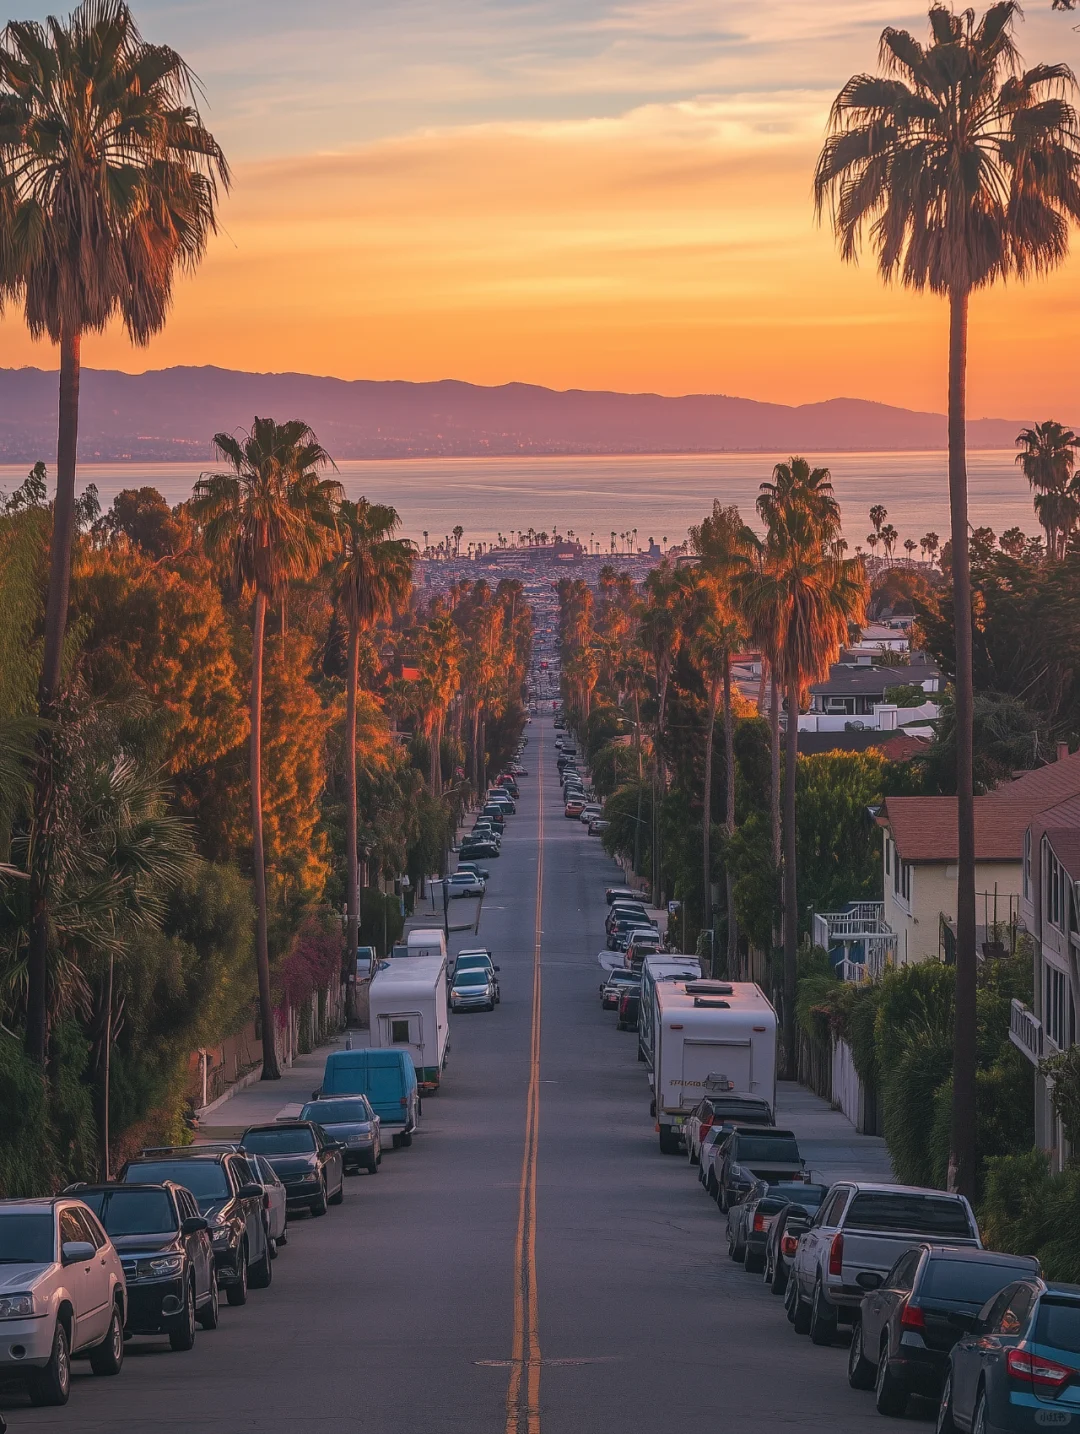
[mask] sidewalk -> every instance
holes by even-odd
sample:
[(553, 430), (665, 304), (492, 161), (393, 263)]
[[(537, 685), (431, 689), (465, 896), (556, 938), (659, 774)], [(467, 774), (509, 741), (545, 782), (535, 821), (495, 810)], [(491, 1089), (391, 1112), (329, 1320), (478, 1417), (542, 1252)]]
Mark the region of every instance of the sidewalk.
[(860, 1134), (845, 1116), (811, 1091), (793, 1082), (779, 1082), (777, 1098), (777, 1125), (795, 1132), (808, 1167), (817, 1181), (826, 1184), (842, 1179), (860, 1179), (878, 1182), (892, 1182), (894, 1178), (884, 1139)]
[[(294, 1107), (293, 1114), (298, 1113), (298, 1107), (311, 1098), (312, 1091), (320, 1085), (327, 1055), (332, 1051), (345, 1048), (345, 1032), (329, 1043), (308, 1054), (297, 1057), (292, 1067), (285, 1070), (278, 1081), (258, 1081), (239, 1091), (209, 1114), (196, 1136), (196, 1142), (235, 1139), (249, 1125), (272, 1121), (288, 1106)], [(366, 1043), (367, 1033), (354, 1031), (352, 1035), (354, 1044)]]

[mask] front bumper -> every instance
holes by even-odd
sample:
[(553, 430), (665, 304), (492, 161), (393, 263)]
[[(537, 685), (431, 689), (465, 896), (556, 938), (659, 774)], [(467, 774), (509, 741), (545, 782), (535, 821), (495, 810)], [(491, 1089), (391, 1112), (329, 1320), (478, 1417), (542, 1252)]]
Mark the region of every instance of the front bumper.
[(485, 1010), (491, 1003), (493, 998), (485, 995), (481, 998), (470, 998), (452, 1002), (450, 1008), (452, 1012), (458, 1012), (470, 1010)]
[(6, 1374), (23, 1367), (40, 1367), (46, 1365), (51, 1357), (55, 1324), (53, 1319), (46, 1315), (22, 1320), (5, 1320), (0, 1323), (0, 1370)]
[(134, 1281), (128, 1284), (127, 1332), (136, 1335), (149, 1335), (169, 1332), (183, 1324), (184, 1317), (185, 1285), (183, 1274), (164, 1279), (151, 1281)]
[(305, 1206), (317, 1201), (322, 1196), (322, 1183), (320, 1178), (316, 1173), (297, 1181), (284, 1180), (286, 1192), (286, 1206)]

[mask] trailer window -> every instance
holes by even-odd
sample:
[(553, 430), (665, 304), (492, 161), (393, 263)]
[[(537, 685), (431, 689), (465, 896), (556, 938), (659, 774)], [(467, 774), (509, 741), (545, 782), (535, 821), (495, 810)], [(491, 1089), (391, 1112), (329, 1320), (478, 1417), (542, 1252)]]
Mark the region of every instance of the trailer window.
[(405, 1019), (392, 1019), (390, 1023), (390, 1039), (393, 1044), (410, 1044), (409, 1020)]

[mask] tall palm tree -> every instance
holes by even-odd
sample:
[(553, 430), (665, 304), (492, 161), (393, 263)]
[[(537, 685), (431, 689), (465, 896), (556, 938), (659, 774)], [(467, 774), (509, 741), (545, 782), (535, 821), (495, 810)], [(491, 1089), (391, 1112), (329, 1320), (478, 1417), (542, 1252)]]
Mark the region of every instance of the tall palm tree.
[(357, 835), (358, 823), (356, 757), (357, 727), (357, 697), (361, 636), (379, 623), (388, 619), (408, 601), (415, 551), (411, 541), (394, 538), (401, 521), (394, 507), (361, 501), (342, 501), (338, 510), (339, 547), (334, 564), (335, 597), (345, 614), (349, 632), (346, 713), (347, 816), (346, 821), (347, 952), (352, 961), (358, 942), (359, 898)]
[(450, 614), (435, 611), (417, 636), (417, 660), (419, 675), (414, 687), (413, 697), (422, 731), (429, 743), (429, 789), (433, 797), (441, 795), (441, 748), (443, 731), (449, 706), (460, 686), (463, 655), (463, 648), (459, 632)]
[(1054, 421), (1046, 421), (1024, 430), (1017, 436), (1016, 444), (1020, 451), (1015, 460), (1036, 493), (1034, 504), (1036, 513), (1047, 535), (1047, 553), (1051, 558), (1062, 557), (1080, 512), (1075, 491), (1076, 450), (1079, 440), (1073, 431)]
[(948, 433), (956, 671), (958, 845), (957, 978), (950, 1186), (970, 1196), (975, 1188), (976, 970), (971, 593), (966, 458), (966, 371), (969, 303), (972, 293), (1008, 276), (1045, 272), (1065, 259), (1070, 219), (1080, 218), (1080, 135), (1071, 99), (1076, 82), (1066, 65), (1046, 63), (1024, 71), (1012, 34), (1019, 0), (996, 0), (979, 19), (972, 9), (955, 12), (936, 2), (929, 10), (930, 40), (925, 46), (906, 31), (888, 28), (880, 36), (881, 75), (857, 74), (846, 83), (832, 106), (830, 132), (816, 166), (815, 191), (819, 215), (828, 200), (843, 259), (855, 261), (866, 229), (883, 278), (948, 298), (950, 315)]
[(758, 507), (770, 513), (761, 567), (745, 585), (743, 602), (752, 623), (771, 624), (775, 633), (775, 668), (786, 698), (784, 785), (784, 1045), (788, 1079), (796, 1073), (795, 1016), (798, 922), (796, 853), (796, 785), (798, 746), (798, 720), (802, 696), (810, 682), (825, 676), (847, 638), (849, 626), (864, 619), (868, 587), (862, 561), (840, 557), (836, 541), (840, 513), (832, 496), (828, 470), (815, 470), (802, 495), (797, 484), (790, 487), (783, 505), (776, 504), (774, 485), (763, 485)]
[(241, 441), (227, 433), (216, 434), (212, 443), (226, 470), (202, 475), (196, 483), (191, 509), (194, 520), (203, 526), (207, 551), (228, 563), (233, 581), (242, 595), (253, 597), (252, 662), (250, 702), (250, 791), (256, 909), (256, 954), (263, 1053), (262, 1079), (279, 1079), (269, 967), (267, 901), (262, 808), (261, 733), (264, 637), (268, 603), (283, 599), (290, 581), (311, 577), (330, 553), (336, 529), (336, 509), (341, 497), (340, 484), (320, 474), (332, 462), (309, 427), (299, 419), (281, 423), (256, 417), (250, 432)]
[[(123, 0), (86, 0), (65, 20), (10, 22), (0, 35), (0, 303), (20, 301), (30, 333), (60, 346), (57, 488), (53, 513), (43, 661), (38, 696), (41, 717), (53, 717), (61, 678), (75, 521), (75, 490), (81, 338), (121, 316), (132, 342), (142, 346), (165, 325), (176, 269), (194, 271), (214, 228), (218, 186), (228, 187), (229, 173), (223, 152), (199, 119), (193, 76), (177, 52), (145, 42)], [(31, 873), (31, 925), (26, 1047), (33, 1060), (44, 1062), (47, 1017), (48, 873), (36, 858)], [(47, 799), (50, 726), (42, 725), (34, 808), (41, 819)]]
[(880, 504), (876, 504), (870, 508), (869, 513), (870, 520), (876, 534), (880, 535), (882, 528), (886, 521), (888, 516), (886, 508)]

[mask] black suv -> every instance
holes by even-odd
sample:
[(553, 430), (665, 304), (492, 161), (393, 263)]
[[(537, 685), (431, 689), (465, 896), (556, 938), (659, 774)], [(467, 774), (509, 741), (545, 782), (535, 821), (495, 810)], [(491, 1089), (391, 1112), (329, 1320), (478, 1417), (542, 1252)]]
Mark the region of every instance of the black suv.
[(241, 1153), (219, 1150), (202, 1153), (198, 1146), (149, 1149), (123, 1166), (120, 1182), (141, 1184), (174, 1181), (193, 1194), (200, 1214), (208, 1220), (219, 1288), (224, 1288), (229, 1305), (244, 1305), (249, 1287), (264, 1288), (271, 1284), (273, 1270), (268, 1229), (268, 1197)]
[(770, 1184), (782, 1181), (798, 1183), (804, 1180), (805, 1163), (801, 1155), (794, 1132), (767, 1127), (736, 1126), (724, 1145), (722, 1158), (717, 1164), (718, 1202), (725, 1213), (734, 1204), (744, 1199), (757, 1180), (764, 1179)]
[(241, 1138), (241, 1146), (264, 1157), (285, 1186), (287, 1206), (306, 1205), (315, 1216), (325, 1215), (328, 1204), (338, 1205), (342, 1202), (344, 1191), (343, 1145), (331, 1139), (317, 1123), (310, 1121), (278, 1121), (271, 1124), (248, 1127)]
[(208, 1221), (200, 1212), (193, 1194), (172, 1180), (156, 1184), (119, 1184), (79, 1185), (70, 1189), (93, 1210), (112, 1240), (122, 1262), (128, 1294), (126, 1333), (133, 1335), (167, 1334), (173, 1351), (187, 1351), (194, 1346), (197, 1322), (205, 1329), (214, 1329), (218, 1322), (218, 1294), (214, 1257)]

